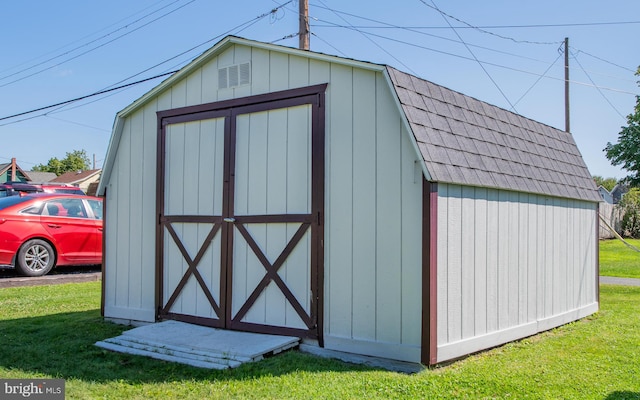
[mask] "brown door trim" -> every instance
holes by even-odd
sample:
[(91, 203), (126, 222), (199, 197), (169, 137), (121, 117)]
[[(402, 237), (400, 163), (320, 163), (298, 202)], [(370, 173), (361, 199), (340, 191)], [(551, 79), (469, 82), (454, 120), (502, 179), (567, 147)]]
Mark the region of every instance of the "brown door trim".
[[(324, 252), (323, 248), (324, 196), (325, 112), (324, 95), (327, 83), (307, 87), (162, 111), (157, 113), (158, 125), (156, 193), (156, 208), (158, 219), (156, 229), (156, 306), (158, 318), (168, 317), (206, 325), (216, 325), (215, 320), (194, 316), (170, 313), (169, 309), (192, 274), (199, 283), (223, 326), (234, 329), (280, 334), (294, 334), (301, 336), (317, 338), (322, 346)], [(298, 106), (311, 105), (311, 214), (262, 215), (234, 216), (236, 121), (238, 115)], [(223, 193), (222, 216), (164, 215), (166, 132), (167, 125), (214, 118), (225, 118)], [(235, 317), (231, 316), (233, 249), (233, 237), (236, 228), (265, 268), (266, 275)], [(255, 300), (271, 281), (275, 282), (307, 327), (307, 330), (240, 322)], [(310, 313), (307, 313), (276, 272), (308, 229), (311, 233), (311, 296)], [(273, 264), (268, 262), (244, 226), (248, 223), (285, 223), (301, 222), (300, 228)], [(163, 291), (164, 236), (168, 231), (187, 262), (188, 269), (163, 308), (163, 302), (166, 295)], [(197, 269), (197, 264), (213, 239), (217, 234), (221, 234), (220, 302), (225, 305), (216, 303)], [(191, 260), (172, 227), (172, 222), (192, 223), (209, 222), (214, 223), (208, 236), (195, 258)]]
[(425, 365), (433, 365), (437, 363), (437, 206), (438, 192), (437, 183), (432, 183), (423, 178), (422, 237), (422, 323), (421, 346), (421, 362)]

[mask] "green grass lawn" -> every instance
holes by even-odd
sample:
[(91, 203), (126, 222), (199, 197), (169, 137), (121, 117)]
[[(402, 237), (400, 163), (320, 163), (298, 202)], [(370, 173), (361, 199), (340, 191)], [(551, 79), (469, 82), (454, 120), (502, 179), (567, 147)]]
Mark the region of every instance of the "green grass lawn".
[[(619, 239), (608, 240), (600, 241), (600, 274), (606, 276), (640, 278), (640, 253), (624, 245)], [(636, 239), (624, 239), (637, 248), (640, 248), (640, 240)]]
[(206, 370), (130, 355), (109, 352), (93, 345), (96, 341), (118, 335), (125, 327), (101, 321), (99, 313), (100, 282), (65, 285), (0, 289), (0, 378), (61, 378), (66, 380), (67, 399), (325, 399), (386, 399), (393, 398), (416, 399), (486, 398), (539, 399), (640, 399), (640, 319), (637, 314), (640, 303), (640, 287), (603, 286), (601, 290), (601, 311), (595, 315), (536, 336), (472, 356), (447, 366), (410, 375), (385, 371), (324, 359), (294, 351), (235, 369), (223, 371)]

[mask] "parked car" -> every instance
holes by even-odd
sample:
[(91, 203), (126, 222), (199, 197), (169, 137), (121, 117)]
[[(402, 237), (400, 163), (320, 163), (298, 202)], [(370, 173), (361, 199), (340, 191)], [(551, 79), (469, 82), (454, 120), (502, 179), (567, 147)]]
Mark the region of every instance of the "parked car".
[(103, 207), (101, 198), (83, 195), (34, 193), (0, 198), (0, 266), (14, 268), (20, 273), (27, 276), (43, 276), (56, 266), (101, 264), (102, 260), (102, 240), (103, 226), (102, 213)]
[(23, 193), (35, 193), (39, 192), (50, 193), (62, 193), (83, 195), (86, 193), (79, 188), (79, 187), (67, 184), (49, 183), (37, 183), (15, 181), (11, 181), (0, 184), (0, 198), (16, 195)]

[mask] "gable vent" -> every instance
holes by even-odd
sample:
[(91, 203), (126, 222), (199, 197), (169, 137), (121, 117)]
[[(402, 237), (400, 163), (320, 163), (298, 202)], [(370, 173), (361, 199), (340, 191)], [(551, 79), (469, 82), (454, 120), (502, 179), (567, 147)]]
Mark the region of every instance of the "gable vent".
[(250, 63), (242, 63), (218, 69), (218, 88), (221, 89), (232, 88), (251, 83), (251, 72)]

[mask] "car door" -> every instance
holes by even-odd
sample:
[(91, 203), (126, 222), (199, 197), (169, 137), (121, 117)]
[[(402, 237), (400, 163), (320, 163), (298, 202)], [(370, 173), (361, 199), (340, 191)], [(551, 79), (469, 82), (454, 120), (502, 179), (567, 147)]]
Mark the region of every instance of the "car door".
[(101, 227), (95, 219), (90, 218), (82, 198), (58, 198), (46, 201), (41, 216), (41, 222), (52, 238), (58, 253), (58, 260), (59, 264), (72, 263), (96, 263), (98, 251), (101, 245)]

